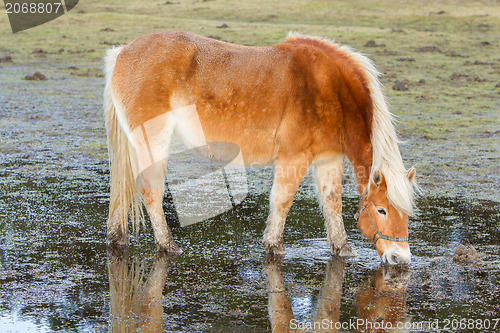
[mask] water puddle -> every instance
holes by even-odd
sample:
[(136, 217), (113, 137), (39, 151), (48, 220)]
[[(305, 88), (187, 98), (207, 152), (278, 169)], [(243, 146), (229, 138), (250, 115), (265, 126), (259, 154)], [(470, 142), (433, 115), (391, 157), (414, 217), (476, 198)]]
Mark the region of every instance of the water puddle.
[[(379, 266), (380, 260), (372, 245), (364, 240), (356, 227), (352, 214), (356, 210), (357, 198), (344, 198), (345, 223), (352, 244), (359, 256), (345, 261), (329, 256), (322, 219), (314, 199), (300, 194), (290, 213), (285, 232), (287, 255), (283, 260), (266, 260), (260, 241), (268, 206), (267, 194), (250, 194), (240, 206), (208, 221), (183, 228), (175, 225), (175, 213), (167, 196), (165, 203), (168, 218), (172, 221), (174, 236), (185, 252), (176, 258), (156, 254), (150, 227), (131, 240), (132, 246), (126, 254), (107, 253), (105, 242), (105, 225), (107, 210), (105, 173), (97, 174), (93, 180), (53, 177), (36, 179), (19, 177), (4, 186), (0, 198), (0, 330), (18, 332), (74, 331), (79, 332), (158, 330), (190, 332), (269, 331), (292, 322), (292, 327), (307, 329), (322, 324), (347, 332), (357, 331), (347, 324), (361, 320), (406, 325), (419, 325), (408, 331), (444, 331), (445, 320), (492, 320), (500, 317), (500, 256), (497, 245), (500, 241), (499, 204), (460, 198), (426, 197), (419, 199), (417, 213), (410, 223), (413, 259), (408, 269), (400, 272)], [(453, 253), (460, 240), (467, 238), (484, 256), (479, 264), (458, 264), (453, 262)], [(428, 326), (439, 321), (439, 328)], [(475, 331), (495, 332), (492, 328)]]

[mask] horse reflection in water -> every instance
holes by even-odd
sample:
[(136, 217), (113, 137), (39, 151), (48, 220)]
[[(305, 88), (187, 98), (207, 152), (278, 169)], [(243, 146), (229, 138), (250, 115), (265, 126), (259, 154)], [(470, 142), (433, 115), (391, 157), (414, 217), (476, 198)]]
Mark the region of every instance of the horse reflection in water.
[[(399, 322), (400, 328), (404, 328), (410, 318), (406, 316), (406, 307), (407, 289), (410, 273), (407, 269), (384, 266), (378, 269), (375, 278), (373, 275), (361, 286), (356, 299), (358, 307), (358, 318), (362, 318), (364, 323), (363, 332), (390, 332), (392, 331), (386, 328), (390, 325), (377, 329), (376, 323), (393, 323), (392, 327), (397, 328), (395, 323)], [(393, 329), (392, 332), (400, 332), (404, 330)]]
[[(300, 331), (302, 330), (294, 330), (295, 326), (302, 326), (295, 320), (290, 301), (285, 289), (284, 280), (281, 269), (283, 256), (266, 256), (265, 273), (268, 285), (269, 295), (269, 316), (273, 332), (279, 332)], [(323, 318), (334, 323), (339, 321), (341, 294), (344, 276), (344, 261), (335, 255), (327, 264), (326, 275), (322, 290), (319, 299), (315, 322), (309, 326), (320, 328)], [(335, 332), (334, 329), (328, 331)], [(324, 332), (329, 330), (320, 330)]]
[(110, 294), (111, 332), (118, 333), (145, 331), (146, 332), (165, 332), (163, 324), (163, 316), (162, 293), (166, 280), (168, 270), (175, 260), (177, 255), (163, 253), (158, 253), (155, 260), (154, 265), (147, 277), (144, 268), (137, 259), (129, 266), (127, 251), (108, 252), (109, 262)]
[[(342, 290), (345, 272), (345, 261), (338, 256), (334, 256), (328, 261), (323, 285), (321, 290), (315, 315), (312, 322), (306, 323), (295, 320), (290, 300), (286, 292), (282, 270), (282, 256), (267, 256), (264, 269), (268, 285), (269, 296), (268, 303), (269, 318), (271, 323), (272, 332), (328, 332), (347, 331), (344, 327), (340, 326), (340, 310)], [(358, 311), (358, 319), (353, 319), (357, 324), (356, 329), (360, 332), (398, 332), (402, 330), (386, 330), (387, 327), (396, 328), (398, 322), (404, 325), (409, 319), (406, 315), (407, 305), (406, 307), (407, 284), (410, 276), (409, 272), (394, 268), (380, 267), (375, 278), (371, 277), (360, 287), (356, 300)], [(350, 327), (346, 327), (349, 332)]]

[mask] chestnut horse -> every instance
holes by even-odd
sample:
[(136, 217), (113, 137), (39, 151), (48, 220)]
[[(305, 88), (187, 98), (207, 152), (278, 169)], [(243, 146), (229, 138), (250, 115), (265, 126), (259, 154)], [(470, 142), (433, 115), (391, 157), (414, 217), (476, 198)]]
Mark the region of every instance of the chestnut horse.
[[(285, 42), (269, 47), (251, 47), (235, 45), (185, 32), (161, 32), (140, 37), (127, 45), (108, 50), (105, 60), (106, 85), (104, 92), (105, 115), (111, 164), (111, 188), (108, 227), (108, 240), (112, 246), (127, 247), (127, 225), (130, 214), (136, 225), (143, 219), (142, 208), (144, 203), (151, 221), (158, 249), (164, 251), (179, 252), (167, 225), (162, 206), (164, 192), (165, 168), (171, 136), (176, 133), (190, 148), (213, 142), (228, 142), (239, 146), (245, 165), (256, 166), (275, 164), (274, 180), (270, 196), (270, 210), (262, 242), (269, 253), (284, 254), (283, 231), (286, 217), (298, 187), (309, 167), (313, 166), (320, 205), (326, 221), (327, 237), (332, 253), (347, 256), (356, 255), (348, 244), (342, 218), (341, 186), (344, 156), (353, 164), (362, 197), (358, 225), (363, 235), (374, 242), (383, 261), (390, 264), (406, 264), (411, 256), (408, 244), (408, 217), (414, 209), (414, 169), (405, 172), (392, 119), (378, 80), (379, 74), (369, 59), (345, 46), (340, 46), (328, 40), (291, 33)], [(183, 119), (185, 113), (178, 110), (191, 111), (196, 121)]]

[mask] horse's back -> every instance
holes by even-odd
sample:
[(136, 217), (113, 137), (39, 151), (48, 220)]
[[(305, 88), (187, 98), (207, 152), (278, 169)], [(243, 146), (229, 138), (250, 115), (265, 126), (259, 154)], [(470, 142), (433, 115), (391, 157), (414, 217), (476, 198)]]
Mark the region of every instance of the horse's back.
[(339, 153), (341, 149), (339, 140), (342, 116), (339, 112), (341, 103), (333, 85), (342, 85), (342, 78), (337, 67), (323, 50), (310, 43), (285, 42), (272, 47), (251, 47), (232, 44), (185, 32), (161, 32), (140, 37), (124, 47), (117, 60), (113, 80), (114, 88), (127, 108), (130, 127), (134, 128), (161, 114), (190, 105), (195, 105), (207, 141), (223, 141), (238, 144), (249, 164), (266, 164), (272, 162), (279, 150), (284, 154), (296, 154), (308, 149), (314, 150), (314, 154), (325, 152), (329, 155)]

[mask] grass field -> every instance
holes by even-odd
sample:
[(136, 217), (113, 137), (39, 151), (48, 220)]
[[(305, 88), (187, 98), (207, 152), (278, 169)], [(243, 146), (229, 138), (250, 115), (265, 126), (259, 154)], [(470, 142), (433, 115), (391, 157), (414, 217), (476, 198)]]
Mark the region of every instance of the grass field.
[[(11, 55), (13, 63), (0, 63), (0, 83), (23, 79), (9, 75), (9, 66), (43, 64), (49, 80), (58, 73), (71, 76), (85, 85), (88, 78), (101, 76), (101, 59), (106, 49), (112, 45), (126, 43), (143, 34), (164, 30), (186, 30), (240, 44), (265, 46), (283, 41), (290, 30), (326, 37), (351, 46), (371, 57), (384, 75), (382, 79), (394, 113), (399, 117), (398, 130), (405, 143), (400, 147), (407, 166), (416, 165), (424, 193), (440, 195), (472, 195), (500, 201), (498, 186), (500, 182), (498, 166), (500, 91), (500, 1), (461, 1), (457, 0), (425, 1), (315, 1), (295, 0), (283, 2), (214, 0), (134, 1), (105, 1), (83, 0), (69, 13), (49, 23), (15, 34), (11, 33), (7, 17), (3, 9), (0, 15), (0, 58)], [(392, 90), (397, 79), (406, 90)], [(72, 72), (66, 69), (72, 66), (76, 68)]]

